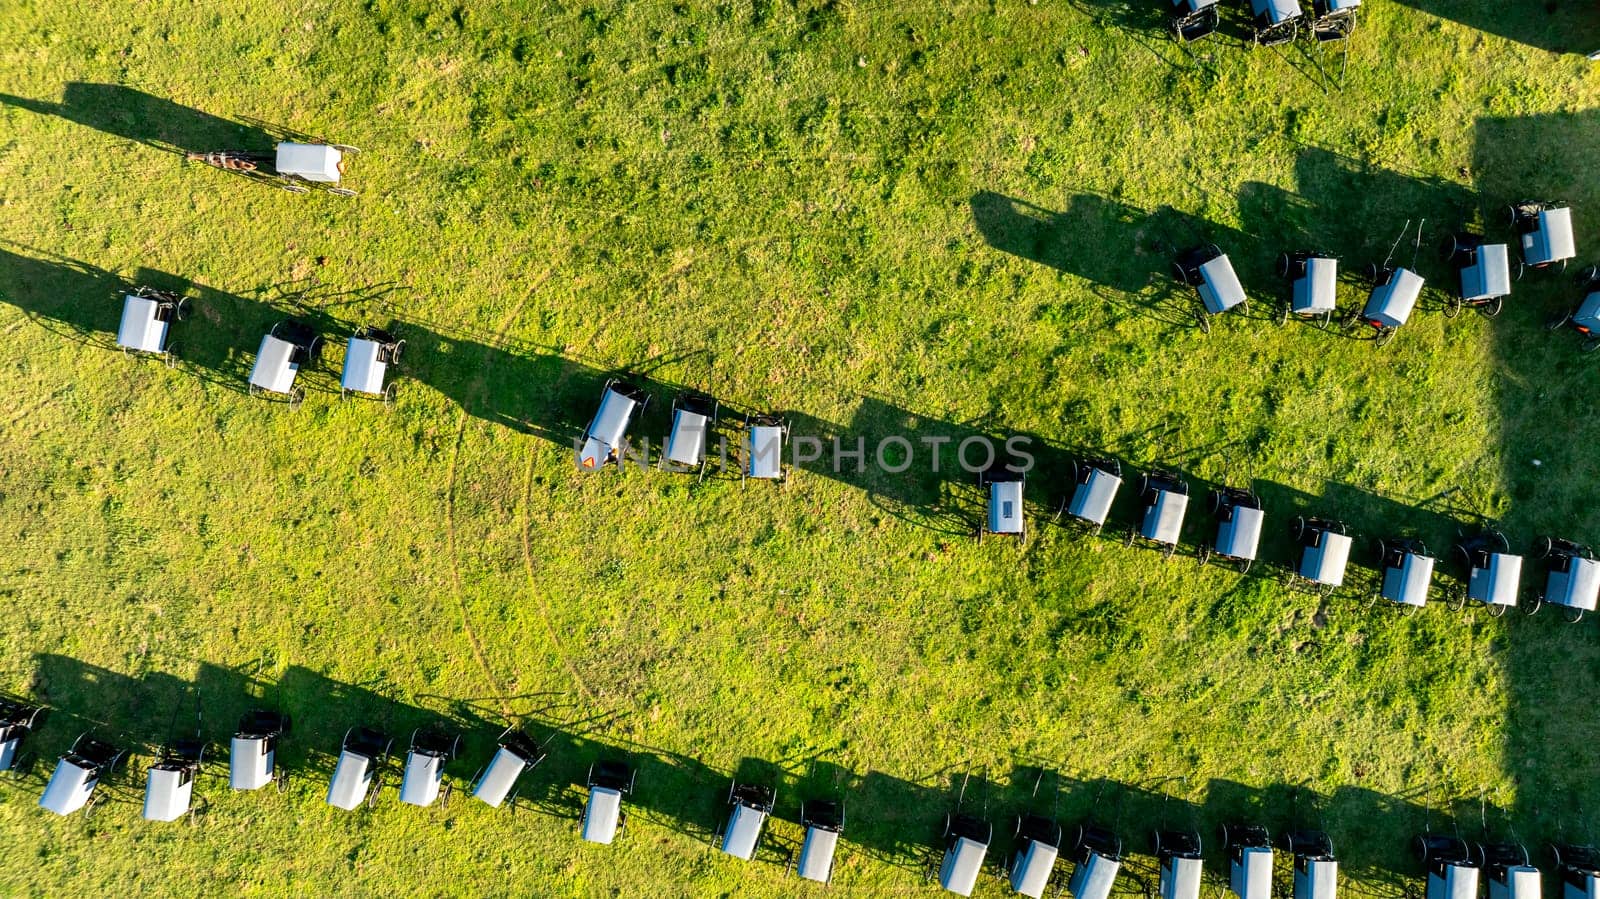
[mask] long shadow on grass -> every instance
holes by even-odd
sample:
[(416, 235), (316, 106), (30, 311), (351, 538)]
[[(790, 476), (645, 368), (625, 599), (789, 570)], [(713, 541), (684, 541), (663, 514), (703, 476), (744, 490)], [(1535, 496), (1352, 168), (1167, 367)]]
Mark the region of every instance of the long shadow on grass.
[(978, 192), (969, 201), (977, 228), (987, 243), (998, 250), (1088, 280), (1097, 297), (1131, 315), (1143, 316), (1173, 328), (1195, 327), (1199, 304), (1193, 290), (1175, 283), (1171, 274), (1174, 257), (1191, 246), (1213, 242), (1228, 255), (1247, 286), (1271, 264), (1263, 255), (1258, 239), (1230, 227), (1211, 222), (1168, 206), (1147, 210), (1101, 194), (1087, 193), (1072, 196), (1063, 210), (1056, 211), (989, 191)]
[[(1583, 296), (1571, 272), (1600, 259), (1600, 186), (1589, 172), (1600, 145), (1600, 113), (1587, 111), (1518, 118), (1483, 118), (1477, 122), (1472, 169), (1479, 188), (1481, 213), (1501, 239), (1511, 242), (1507, 205), (1525, 199), (1558, 200), (1571, 203), (1579, 256), (1567, 272), (1530, 272), (1516, 284), (1504, 312), (1492, 325), (1493, 355), (1483, 361), (1494, 369), (1497, 398), (1498, 457), (1504, 493), (1491, 498), (1515, 544), (1526, 548), (1538, 535), (1556, 535), (1591, 543), (1600, 533), (1600, 505), (1596, 505), (1596, 448), (1600, 436), (1592, 408), (1600, 359), (1578, 352), (1578, 335), (1570, 330), (1550, 332), (1543, 327), (1552, 317), (1570, 310)], [(1600, 716), (1575, 712), (1591, 705), (1592, 683), (1600, 671), (1600, 650), (1589, 620), (1575, 627), (1565, 627), (1553, 608), (1530, 620), (1516, 621), (1497, 653), (1506, 684), (1505, 771), (1517, 784), (1517, 819), (1525, 830), (1587, 840), (1600, 839), (1594, 808), (1600, 805), (1600, 759), (1592, 749), (1600, 740)], [(1508, 12), (1503, 28), (1540, 27), (1524, 41), (1585, 39), (1600, 44), (1595, 5), (1573, 2), (1548, 17), (1538, 8), (1521, 14), (1532, 21), (1519, 27)], [(1524, 588), (1543, 587), (1543, 567), (1531, 561), (1524, 569)], [(1461, 4), (1463, 15), (1488, 15), (1495, 4)], [(1591, 30), (1579, 35), (1580, 7), (1582, 20)]]
[(1559, 53), (1589, 53), (1600, 49), (1600, 8), (1588, 0), (1400, 0), (1404, 5), (1539, 49)]
[(233, 120), (211, 114), (123, 85), (105, 83), (71, 82), (66, 85), (60, 103), (0, 93), (0, 103), (39, 114), (56, 116), (75, 123), (168, 152), (178, 153), (223, 150), (266, 152), (273, 148), (273, 138), (260, 124)]

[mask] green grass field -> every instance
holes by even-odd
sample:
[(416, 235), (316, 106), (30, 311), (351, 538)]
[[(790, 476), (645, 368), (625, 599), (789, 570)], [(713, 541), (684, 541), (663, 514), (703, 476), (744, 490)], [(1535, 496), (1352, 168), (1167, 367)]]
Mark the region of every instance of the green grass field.
[[(1477, 514), (1498, 519), (1520, 549), (1547, 532), (1597, 540), (1594, 362), (1542, 323), (1576, 298), (1570, 276), (1530, 274), (1499, 318), (1443, 317), (1438, 239), (1466, 223), (1506, 239), (1505, 204), (1532, 196), (1572, 202), (1582, 264), (1600, 260), (1600, 69), (1576, 53), (1600, 46), (1592, 7), (1520, 0), (1370, 0), (1350, 49), (1246, 49), (1230, 3), (1227, 36), (1185, 50), (1167, 39), (1145, 0), (566, 2), (18, 2), (0, 8), (0, 590), (0, 687), (52, 705), (33, 775), (0, 784), (0, 893), (70, 894), (782, 896), (820, 894), (788, 873), (801, 797), (842, 793), (850, 816), (832, 891), (847, 895), (932, 894), (921, 869), (966, 772), (968, 806), (996, 821), (998, 862), (1019, 810), (1116, 823), (1132, 851), (1123, 890), (1151, 882), (1148, 829), (1242, 819), (1326, 826), (1343, 855), (1346, 891), (1392, 896), (1416, 883), (1405, 841), (1420, 829), (1600, 840), (1596, 624), (1429, 609), (1411, 618), (1368, 607), (1371, 537), (1416, 533), (1441, 554)], [(1028, 544), (974, 539), (981, 499), (966, 473), (857, 474), (804, 465), (786, 486), (638, 471), (576, 473), (571, 450), (611, 372), (643, 374), (655, 399), (636, 432), (660, 440), (673, 392), (687, 386), (719, 396), (729, 425), (746, 411), (783, 411), (804, 435), (1034, 437)], [(1197, 566), (1198, 502), (1179, 558), (1123, 547), (1132, 489), (1101, 539), (1050, 524), (1074, 452), (1179, 468), (1195, 485), (1253, 482), (1269, 509), (1266, 559), (1287, 560), (1293, 515), (1341, 516), (1364, 536), (1349, 588), (1329, 600), (1285, 588), (1281, 568)], [(389, 786), (374, 809), (340, 813), (322, 802), (343, 729), (368, 722), (396, 734), (446, 720), (469, 735), (455, 778), (475, 773), (509, 716), (553, 740), (514, 813), (457, 797), (443, 810), (402, 807)], [(1324, 246), (1357, 270), (1424, 217), (1425, 304), (1388, 347), (1276, 319), (1279, 251)], [(202, 778), (197, 826), (140, 821), (143, 769), (174, 730), (191, 730), (197, 690), (208, 736), (221, 741), (252, 702), (281, 702), (297, 719), (280, 757), (294, 772), (288, 792), (230, 793), (223, 761)], [(293, 132), (362, 147), (347, 177), (358, 198), (292, 194), (183, 160), (183, 150), (263, 150)], [(298, 411), (242, 391), (261, 333), (295, 315), (336, 338)], [(136, 752), (89, 821), (35, 808), (52, 760), (87, 728)], [(1204, 336), (1165, 272), (1174, 248), (1204, 239), (1229, 251), (1255, 302)], [(114, 351), (121, 290), (136, 283), (186, 290), (198, 314), (178, 326), (176, 369)], [(342, 335), (393, 320), (408, 342), (396, 406), (338, 398)], [(758, 864), (725, 860), (707, 844), (734, 774), (778, 784), (779, 810)], [(576, 821), (588, 764), (622, 753), (640, 770), (627, 833), (609, 849), (579, 842)]]

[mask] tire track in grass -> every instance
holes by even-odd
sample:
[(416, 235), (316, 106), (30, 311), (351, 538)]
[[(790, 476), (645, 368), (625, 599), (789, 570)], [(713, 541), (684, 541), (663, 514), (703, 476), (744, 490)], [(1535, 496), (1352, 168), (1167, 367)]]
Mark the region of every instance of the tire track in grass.
[(581, 693), (592, 703), (597, 701), (597, 697), (577, 670), (554, 628), (550, 619), (548, 603), (538, 591), (531, 548), (531, 508), (534, 461), (530, 453), (525, 473), (523, 507), (520, 515), (522, 552), (529, 593), (534, 601), (537, 614), (546, 631), (551, 648)]
[[(470, 413), (463, 407), (447, 472), (446, 527), (453, 591), (463, 629), (478, 664), (495, 695), (502, 712), (508, 719), (512, 717), (506, 689), (489, 664), (480, 639), (472, 625), (462, 591), (455, 527), (455, 503), (457, 462)], [(592, 702), (597, 698), (571, 661), (551, 622), (547, 604), (537, 590), (531, 546), (529, 510), (534, 464), (530, 453), (526, 469), (522, 512), (519, 516), (524, 569), (536, 613), (545, 630), (551, 648), (581, 693)], [(505, 336), (520, 315), (527, 300), (555, 273), (553, 266), (532, 280), (528, 290), (494, 330), (493, 340), (496, 345), (504, 344)], [(476, 403), (485, 387), (486, 365), (472, 384), (471, 398)]]

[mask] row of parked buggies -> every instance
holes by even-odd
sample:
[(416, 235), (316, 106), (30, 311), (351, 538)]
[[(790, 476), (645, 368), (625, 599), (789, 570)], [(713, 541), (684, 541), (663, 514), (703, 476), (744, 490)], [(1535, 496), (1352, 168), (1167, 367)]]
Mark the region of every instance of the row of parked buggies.
[[(1510, 224), (1521, 254), (1514, 260), (1509, 244), (1489, 241), (1484, 235), (1470, 232), (1453, 232), (1441, 244), (1440, 255), (1457, 273), (1443, 312), (1450, 318), (1469, 308), (1491, 317), (1499, 314), (1514, 282), (1529, 271), (1563, 271), (1577, 253), (1570, 207), (1561, 202), (1524, 201), (1509, 208)], [(1378, 345), (1386, 344), (1417, 308), (1426, 281), (1415, 269), (1391, 264), (1391, 260), (1365, 266), (1362, 281), (1369, 293), (1364, 304), (1342, 315), (1344, 326), (1369, 328)], [(1278, 273), (1288, 284), (1278, 317), (1281, 324), (1293, 319), (1329, 326), (1338, 314), (1339, 259), (1333, 254), (1314, 250), (1300, 250), (1279, 255)], [(1181, 284), (1194, 289), (1200, 304), (1198, 315), (1201, 329), (1209, 331), (1211, 318), (1235, 310), (1248, 311), (1248, 296), (1228, 256), (1215, 244), (1204, 244), (1182, 251), (1172, 263), (1172, 276)], [(1589, 266), (1578, 275), (1579, 301), (1548, 324), (1552, 331), (1569, 325), (1583, 335), (1585, 352), (1600, 348), (1600, 267)]]
[[(1600, 602), (1600, 563), (1589, 546), (1551, 535), (1537, 539), (1531, 554), (1544, 568), (1541, 588), (1530, 598), (1522, 596), (1523, 555), (1513, 552), (1505, 533), (1491, 527), (1457, 539), (1448, 558), (1463, 587), (1449, 593), (1449, 601), (1457, 611), (1472, 602), (1497, 617), (1517, 606), (1531, 616), (1547, 603), (1562, 608), (1570, 621), (1577, 622)], [(1216, 560), (1247, 572), (1257, 560), (1266, 516), (1260, 497), (1247, 487), (1218, 486), (1206, 494), (1206, 514), (1211, 521), (1196, 552), (1201, 564)], [(1300, 516), (1289, 527), (1299, 555), (1287, 569), (1291, 583), (1329, 595), (1344, 585), (1356, 539), (1340, 520)], [(1191, 492), (1185, 477), (1175, 472), (1155, 468), (1138, 478), (1138, 503), (1126, 543), (1150, 546), (1170, 557), (1179, 549)], [(1421, 539), (1396, 535), (1374, 541), (1373, 557), (1380, 575), (1373, 601), (1384, 599), (1409, 612), (1422, 608), (1431, 596), (1437, 559)], [(1124, 483), (1123, 469), (1117, 460), (1089, 458), (1075, 462), (1072, 491), (1055, 516), (1098, 534), (1111, 517), (1113, 504)], [(1026, 474), (998, 466), (979, 475), (978, 484), (986, 495), (987, 507), (981, 532), (1026, 539), (1027, 529), (1022, 505)]]
[[(1070, 844), (1053, 815), (1036, 811), (1015, 815), (1007, 861), (995, 872), (1018, 894), (1034, 898), (1068, 889), (1075, 899), (1110, 899), (1124, 861), (1124, 846), (1115, 829), (1092, 821), (1078, 827)], [(398, 801), (416, 807), (446, 805), (454, 788), (444, 769), (460, 754), (461, 735), (433, 729), (413, 731), (403, 762), (392, 763), (393, 739), (378, 728), (352, 727), (343, 737), (326, 795), (327, 804), (346, 811), (376, 804), (386, 779), (398, 775)], [(1541, 873), (1522, 846), (1513, 842), (1470, 845), (1458, 838), (1423, 833), (1415, 843), (1426, 870), (1426, 899), (1475, 899), (1484, 875), (1494, 899), (1542, 899)], [(212, 746), (197, 732), (195, 737), (170, 741), (146, 771), (142, 818), (155, 822), (195, 821), (204, 803), (196, 804), (196, 780), (212, 761)], [(128, 751), (85, 732), (58, 760), (37, 804), (56, 815), (89, 814), (101, 798), (96, 788), (127, 766)], [(228, 744), (227, 776), (230, 790), (288, 789), (289, 776), (276, 755), (292, 724), (288, 716), (272, 708), (256, 708), (243, 715)], [(963, 811), (961, 799), (944, 819), (939, 850), (931, 857), (928, 872), (946, 891), (969, 896), (984, 871), (995, 829), (983, 816)], [(625, 803), (635, 789), (636, 769), (618, 757), (590, 765), (578, 833), (588, 843), (611, 844), (623, 833), (627, 818)], [(742, 860), (754, 859), (778, 800), (772, 785), (734, 780), (725, 797), (725, 809), (711, 840), (718, 851)], [(547, 758), (546, 746), (515, 725), (500, 734), (494, 754), (470, 780), (471, 797), (495, 808), (517, 804), (522, 776)], [(844, 797), (807, 797), (797, 809), (804, 836), (792, 864), (798, 877), (829, 883), (846, 822)], [(1274, 845), (1266, 826), (1249, 823), (1221, 828), (1229, 869), (1229, 891), (1238, 899), (1273, 899)], [(1203, 875), (1203, 844), (1198, 831), (1156, 830), (1151, 840), (1161, 899), (1199, 899)], [(1295, 830), (1284, 835), (1280, 846), (1293, 858), (1293, 899), (1337, 899), (1338, 864), (1330, 836), (1317, 830)], [(24, 771), (32, 766), (23, 742), (42, 723), (43, 707), (0, 696), (0, 772)], [(1550, 848), (1563, 885), (1563, 899), (1600, 899), (1600, 853), (1588, 846), (1557, 845)], [(1059, 863), (1064, 856), (1071, 861), (1070, 877)]]

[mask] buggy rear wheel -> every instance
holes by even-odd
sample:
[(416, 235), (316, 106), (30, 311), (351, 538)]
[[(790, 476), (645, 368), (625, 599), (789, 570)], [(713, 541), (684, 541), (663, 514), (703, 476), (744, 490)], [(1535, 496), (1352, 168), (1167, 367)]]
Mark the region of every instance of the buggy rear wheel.
[(1291, 262), (1289, 254), (1285, 253), (1281, 253), (1278, 257), (1277, 262), (1277, 272), (1280, 278), (1287, 278), (1289, 274)]
[(1588, 337), (1580, 346), (1580, 352), (1587, 353), (1591, 353), (1600, 348), (1600, 337)]
[(339, 187), (332, 188), (328, 188), (328, 192), (335, 195), (348, 197), (352, 197), (356, 195), (355, 191), (347, 188)]
[(185, 297), (178, 300), (174, 310), (174, 315), (177, 321), (181, 322), (187, 319), (191, 311), (191, 303), (189, 299)]
[(291, 409), (298, 410), (304, 401), (305, 396), (305, 392), (304, 388), (293, 388), (289, 395), (288, 400)]
[(1445, 238), (1440, 247), (1440, 255), (1442, 259), (1448, 262), (1454, 262), (1460, 249), (1458, 238), (1456, 234), (1452, 233)]
[(1392, 328), (1382, 328), (1374, 338), (1376, 346), (1381, 348), (1387, 345), (1393, 338), (1396, 330)]
[(358, 154), (362, 151), (359, 148), (347, 145), (337, 144), (331, 144), (330, 146), (334, 149), (346, 154)]
[(1446, 608), (1453, 613), (1458, 613), (1464, 610), (1468, 600), (1465, 589), (1453, 594), (1455, 598), (1446, 600)]
[(168, 345), (163, 355), (163, 361), (167, 368), (172, 369), (176, 368), (178, 361), (176, 351), (178, 344), (174, 342)]
[(1197, 315), (1199, 327), (1202, 333), (1209, 334), (1211, 330), (1210, 317), (1203, 309)]
[(385, 406), (390, 408), (394, 405), (397, 391), (397, 384), (392, 382), (384, 388), (383, 401)]
[(1210, 547), (1203, 545), (1197, 549), (1197, 560), (1200, 565), (1206, 565), (1213, 553)]
[(1551, 318), (1546, 322), (1545, 326), (1547, 330), (1552, 331), (1558, 330), (1564, 326), (1571, 320), (1572, 316), (1570, 311)]
[(400, 339), (395, 342), (390, 349), (389, 354), (389, 360), (390, 364), (398, 364), (401, 355), (406, 343), (405, 339)]
[(1584, 609), (1573, 609), (1569, 608), (1564, 619), (1571, 624), (1575, 624), (1581, 621), (1585, 613)]
[(1463, 302), (1460, 298), (1451, 296), (1446, 299), (1443, 313), (1446, 318), (1454, 318), (1459, 315), (1463, 306)]
[(1282, 326), (1287, 324), (1290, 316), (1290, 304), (1286, 302), (1282, 305), (1278, 316), (1277, 323)]
[(1536, 614), (1543, 606), (1543, 596), (1537, 596), (1529, 603), (1524, 605), (1521, 609), (1524, 615), (1530, 617)]
[(1486, 317), (1492, 318), (1496, 317), (1503, 311), (1504, 297), (1494, 297), (1479, 307), (1479, 311)]
[(1491, 618), (1499, 618), (1504, 616), (1508, 608), (1506, 605), (1496, 604), (1488, 604), (1486, 609)]
[(1584, 267), (1578, 274), (1575, 280), (1580, 285), (1589, 285), (1600, 279), (1600, 266), (1594, 265), (1590, 265)]
[(285, 191), (298, 194), (309, 193), (309, 187), (291, 182), (285, 182), (279, 185)]
[(1534, 555), (1539, 558), (1548, 558), (1553, 551), (1553, 541), (1551, 537), (1547, 536), (1542, 536), (1536, 541)]

